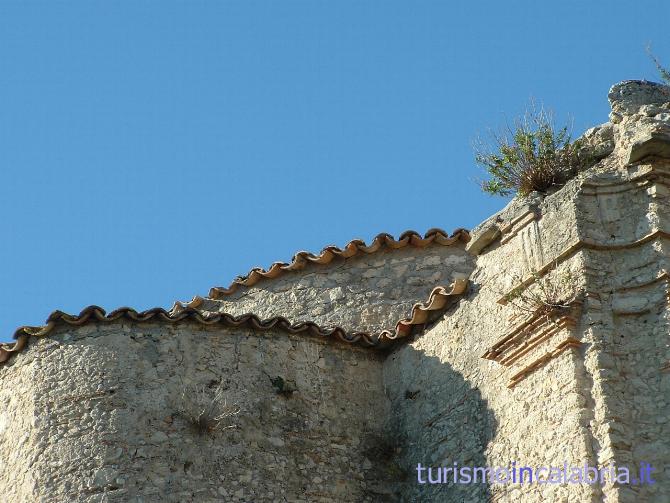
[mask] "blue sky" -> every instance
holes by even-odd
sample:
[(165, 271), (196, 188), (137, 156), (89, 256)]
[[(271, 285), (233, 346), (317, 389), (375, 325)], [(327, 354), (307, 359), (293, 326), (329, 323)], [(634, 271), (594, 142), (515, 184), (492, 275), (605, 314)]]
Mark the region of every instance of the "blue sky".
[(204, 294), (254, 267), (289, 259), (297, 250), (319, 251), (323, 246), (412, 229), (472, 227), (507, 203), (482, 194), (473, 180), (483, 175), (474, 164), (471, 145), (477, 136), (519, 114), (533, 97), (555, 111), (559, 123), (573, 117), (575, 135), (608, 119), (607, 89), (618, 80), (659, 78), (643, 49), (649, 41), (658, 57), (670, 66), (670, 2), (664, 1), (538, 2), (323, 1), (99, 2), (0, 2), (0, 208), (3, 222), (0, 252), (0, 340), (8, 340), (17, 326), (39, 324), (56, 308), (73, 313), (92, 303), (110, 310), (127, 304), (141, 310)]

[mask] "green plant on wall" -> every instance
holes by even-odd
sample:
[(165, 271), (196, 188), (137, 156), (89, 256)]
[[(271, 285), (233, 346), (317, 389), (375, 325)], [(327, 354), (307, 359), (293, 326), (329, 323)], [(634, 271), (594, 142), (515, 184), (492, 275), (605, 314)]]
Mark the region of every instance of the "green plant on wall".
[(502, 133), (492, 133), (493, 143), (491, 147), (482, 142), (475, 148), (475, 161), (488, 172), (489, 178), (480, 184), (483, 191), (492, 195), (507, 196), (515, 194), (525, 196), (534, 191), (545, 192), (553, 186), (562, 184), (588, 165), (588, 157), (579, 141), (571, 142), (568, 126), (556, 129), (551, 114), (542, 108), (538, 110), (533, 105), (521, 118), (517, 120)]

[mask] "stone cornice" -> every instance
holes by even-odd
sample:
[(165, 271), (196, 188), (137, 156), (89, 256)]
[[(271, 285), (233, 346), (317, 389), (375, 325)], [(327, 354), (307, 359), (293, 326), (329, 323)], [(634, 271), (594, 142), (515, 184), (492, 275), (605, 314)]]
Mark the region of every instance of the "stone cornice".
[(509, 330), (483, 354), (482, 358), (494, 361), (505, 367), (516, 369), (516, 371), (509, 379), (508, 387), (512, 388), (526, 377), (552, 360), (569, 348), (581, 346), (581, 342), (572, 335), (581, 311), (582, 304), (581, 300), (572, 300), (564, 306), (541, 306)]
[(633, 249), (644, 245), (657, 239), (670, 239), (670, 232), (658, 229), (633, 242), (616, 244), (605, 244), (584, 240), (580, 240), (570, 245), (556, 257), (546, 263), (536, 271), (515, 285), (511, 288), (496, 301), (503, 306), (508, 303), (507, 299), (511, 293), (525, 289), (543, 277), (549, 272), (581, 250), (587, 249), (591, 250), (615, 252)]

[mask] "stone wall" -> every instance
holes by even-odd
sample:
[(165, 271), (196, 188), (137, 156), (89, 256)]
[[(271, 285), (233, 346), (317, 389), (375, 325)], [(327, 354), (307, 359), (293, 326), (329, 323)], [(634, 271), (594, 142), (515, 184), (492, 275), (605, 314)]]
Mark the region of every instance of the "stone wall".
[(670, 332), (668, 309), (668, 278), (670, 251), (668, 240), (670, 236), (670, 163), (658, 160), (633, 166), (630, 176), (605, 183), (601, 180), (587, 185), (579, 202), (579, 213), (593, 225), (581, 230), (588, 247), (582, 252), (585, 269), (585, 277), (591, 293), (587, 314), (589, 320), (583, 339), (588, 345), (584, 363), (593, 377), (594, 415), (594, 439), (599, 447), (598, 462), (639, 467), (641, 463), (649, 463), (656, 468), (655, 477), (659, 483), (652, 485), (606, 487), (606, 491), (611, 500), (626, 502), (640, 501), (661, 502), (670, 500), (670, 485), (667, 478), (670, 473), (670, 379), (666, 367), (669, 358), (668, 339)]
[[(399, 484), (402, 501), (573, 501), (662, 502), (670, 500), (670, 447), (669, 443), (670, 393), (669, 309), (670, 163), (665, 157), (669, 138), (660, 141), (670, 118), (670, 89), (647, 83), (628, 82), (612, 89), (613, 122), (586, 133), (601, 142), (594, 147), (609, 154), (593, 167), (550, 195), (533, 194), (524, 201), (517, 201), (473, 231), (473, 248), (478, 255), (468, 297), (420, 336), (395, 350), (385, 361), (385, 381), (391, 400), (390, 428), (398, 437), (398, 463), (410, 471), (412, 483)], [(469, 485), (417, 484), (416, 466), (509, 466), (512, 461), (525, 466), (558, 466), (629, 467), (634, 479), (641, 462), (653, 465), (656, 484), (585, 484)], [(552, 295), (567, 305), (549, 314), (533, 314), (532, 301)], [(645, 97), (634, 106), (616, 100), (636, 100), (640, 93)]]
[[(470, 294), (440, 321), (410, 343), (398, 348), (386, 359), (384, 375), (391, 394), (391, 429), (397, 432), (401, 454), (399, 464), (412, 471), (408, 483), (401, 485), (401, 501), (480, 502), (492, 500), (509, 502), (576, 501), (598, 501), (599, 489), (588, 486), (465, 484), (417, 484), (417, 463), (431, 467), (471, 466), (509, 466), (514, 460), (518, 466), (563, 466), (563, 461), (595, 464), (589, 432), (583, 426), (590, 416), (588, 395), (577, 378), (584, 370), (578, 350), (570, 347), (525, 376), (513, 388), (509, 387), (511, 378), (580, 330), (579, 326), (556, 332), (545, 342), (534, 347), (530, 340), (544, 328), (530, 332), (508, 350), (510, 354), (520, 348), (533, 347), (531, 351), (507, 367), (481, 357), (531, 314), (512, 305), (499, 303), (506, 293), (529, 279), (531, 271), (542, 270), (547, 263), (551, 269), (542, 280), (547, 284), (561, 284), (562, 276), (571, 278), (564, 292), (568, 298), (580, 290), (580, 258), (557, 259), (576, 237), (573, 200), (578, 185), (574, 182), (558, 193), (548, 197), (532, 208), (522, 206), (490, 220), (482, 228), (493, 223), (505, 232), (479, 255), (471, 280)], [(402, 381), (410, 393), (389, 384)]]
[[(0, 370), (1, 389), (0, 478), (4, 501), (20, 502), (109, 501), (129, 502), (290, 501), (380, 501), (388, 491), (388, 473), (378, 470), (377, 461), (385, 451), (381, 418), (388, 417), (388, 406), (382, 386), (380, 355), (374, 352), (275, 332), (259, 333), (186, 323), (174, 326), (112, 322), (58, 330), (52, 336), (37, 341)], [(201, 396), (206, 406), (220, 385), (227, 402), (241, 411), (224, 422), (229, 428), (201, 434), (180, 411), (185, 407), (195, 411)]]

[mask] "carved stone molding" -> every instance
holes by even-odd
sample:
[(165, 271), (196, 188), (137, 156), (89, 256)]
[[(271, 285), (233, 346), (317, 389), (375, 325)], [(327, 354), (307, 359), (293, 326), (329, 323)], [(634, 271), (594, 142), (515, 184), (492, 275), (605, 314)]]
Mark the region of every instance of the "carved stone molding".
[(581, 312), (582, 302), (574, 299), (567, 307), (548, 308), (543, 306), (507, 331), (482, 357), (494, 361), (510, 369), (512, 373), (508, 387), (512, 388), (526, 377), (546, 364), (568, 349), (581, 346), (581, 342), (575, 337), (574, 330)]
[(501, 244), (505, 244), (513, 238), (529, 224), (537, 220), (539, 215), (533, 209), (529, 209), (520, 215), (512, 220), (511, 222), (501, 229), (502, 236), (501, 240)]

